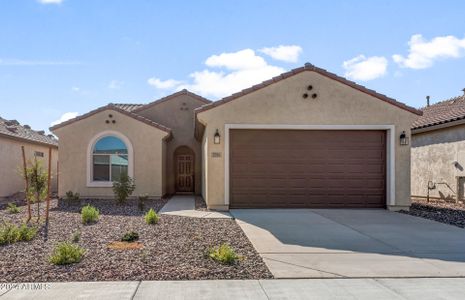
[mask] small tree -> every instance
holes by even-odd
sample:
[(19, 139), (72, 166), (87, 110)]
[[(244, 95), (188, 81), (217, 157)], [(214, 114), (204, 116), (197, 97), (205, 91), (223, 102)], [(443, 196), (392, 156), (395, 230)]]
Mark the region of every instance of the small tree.
[(134, 192), (135, 188), (135, 180), (125, 173), (122, 173), (120, 177), (119, 181), (114, 181), (113, 184), (113, 191), (115, 195), (115, 197), (120, 204), (124, 203), (129, 196)]
[(37, 204), (37, 222), (40, 218), (40, 202), (44, 200), (47, 196), (48, 191), (47, 187), (48, 181), (48, 174), (43, 168), (41, 162), (36, 159), (35, 158), (30, 167), (26, 169), (27, 177), (29, 181), (29, 190), (27, 191), (29, 198), (34, 200)]

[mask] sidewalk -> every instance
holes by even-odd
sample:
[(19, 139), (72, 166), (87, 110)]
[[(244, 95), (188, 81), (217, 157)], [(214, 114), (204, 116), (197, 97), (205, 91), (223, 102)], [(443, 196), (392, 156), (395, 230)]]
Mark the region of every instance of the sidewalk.
[(171, 198), (168, 201), (162, 208), (160, 211), (160, 214), (180, 216), (186, 217), (199, 218), (227, 219), (231, 219), (232, 217), (229, 212), (207, 211), (201, 211), (195, 210), (195, 196), (187, 195), (176, 195)]
[(220, 280), (198, 281), (163, 281), (99, 282), (80, 282), (35, 284), (36, 289), (30, 284), (7, 290), (4, 286), (0, 285), (0, 299), (32, 299), (36, 300), (49, 299), (187, 299), (191, 300), (202, 299), (317, 299), (325, 300), (330, 299), (365, 299), (369, 300), (414, 299), (430, 300), (437, 299), (463, 299), (465, 294), (465, 278), (400, 278), (396, 279), (323, 279), (269, 280)]

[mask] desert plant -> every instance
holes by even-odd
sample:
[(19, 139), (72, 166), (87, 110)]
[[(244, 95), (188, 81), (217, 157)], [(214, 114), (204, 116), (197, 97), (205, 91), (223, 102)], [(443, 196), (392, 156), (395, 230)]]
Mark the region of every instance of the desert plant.
[(9, 223), (3, 223), (0, 227), (0, 245), (4, 245), (11, 244), (16, 242), (25, 241), (30, 241), (35, 237), (37, 233), (37, 229), (34, 227), (30, 227), (24, 224), (19, 227), (13, 224)]
[(65, 265), (80, 262), (85, 252), (85, 250), (77, 245), (69, 242), (63, 242), (56, 245), (50, 257), (49, 256), (49, 260), (52, 264), (59, 265)]
[(154, 211), (152, 207), (145, 215), (144, 218), (146, 223), (150, 225), (155, 224), (157, 224), (160, 218), (155, 211)]
[(15, 214), (20, 212), (20, 210), (15, 203), (8, 203), (7, 208), (8, 212), (11, 214)]
[(37, 203), (37, 222), (40, 218), (40, 202), (46, 198), (48, 192), (47, 189), (48, 177), (48, 173), (44, 169), (41, 162), (34, 158), (34, 161), (30, 163), (32, 165), (28, 168), (26, 168), (27, 177), (29, 181), (29, 185), (28, 186), (30, 190), (26, 191), (30, 199), (34, 199), (32, 201)]
[(143, 211), (145, 207), (145, 203), (148, 199), (148, 194), (143, 194), (145, 195), (139, 195), (138, 200), (138, 207), (140, 211)]
[(125, 233), (121, 239), (121, 241), (126, 242), (133, 242), (139, 239), (139, 234), (136, 232), (133, 231)]
[(70, 202), (73, 201), (78, 201), (80, 198), (80, 194), (76, 192), (76, 193), (71, 192), (73, 191), (67, 191), (65, 194), (66, 200)]
[(120, 177), (119, 180), (113, 182), (113, 191), (115, 195), (115, 197), (120, 204), (124, 203), (129, 196), (134, 192), (135, 188), (135, 183), (134, 179), (130, 177), (130, 176), (123, 172)]
[(19, 234), (19, 241), (29, 241), (33, 239), (37, 234), (37, 228), (33, 227), (30, 227), (25, 224), (23, 224), (18, 228)]
[(216, 247), (209, 249), (208, 254), (209, 257), (214, 260), (224, 264), (233, 264), (236, 260), (240, 258), (235, 252), (229, 245), (224, 243), (218, 247)]
[(74, 232), (72, 236), (71, 241), (74, 243), (78, 243), (80, 240), (81, 236), (81, 232), (78, 230)]
[(99, 210), (89, 204), (85, 205), (87, 206), (82, 207), (81, 212), (82, 223), (84, 224), (88, 224), (97, 222), (99, 217)]

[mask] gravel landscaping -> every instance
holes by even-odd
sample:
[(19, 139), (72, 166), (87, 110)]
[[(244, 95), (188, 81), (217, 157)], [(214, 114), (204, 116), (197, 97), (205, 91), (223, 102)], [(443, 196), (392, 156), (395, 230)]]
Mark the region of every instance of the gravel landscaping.
[[(201, 279), (249, 279), (272, 278), (271, 274), (243, 232), (233, 219), (202, 219), (162, 215), (157, 225), (146, 225), (143, 215), (150, 207), (158, 211), (167, 200), (150, 200), (146, 202), (144, 213), (138, 210), (136, 200), (120, 206), (113, 200), (84, 200), (70, 205), (54, 200), (51, 207), (48, 233), (43, 227), (36, 238), (29, 242), (22, 242), (0, 247), (0, 282), (80, 281), (139, 280), (178, 280)], [(80, 263), (64, 266), (56, 266), (49, 263), (48, 258), (57, 242), (71, 241), (76, 231), (80, 231), (80, 240), (76, 243), (87, 251)], [(206, 254), (210, 248), (218, 246), (227, 242), (237, 253), (242, 258), (232, 265), (221, 264), (209, 258)], [(122, 236), (129, 231), (136, 231), (140, 237), (138, 241), (143, 246), (124, 250), (111, 249), (107, 247), (113, 242), (120, 241)], [(88, 203), (96, 207), (101, 211), (99, 221), (91, 225), (83, 225), (81, 221), (80, 208)], [(26, 207), (22, 205), (20, 214), (10, 214), (4, 209), (0, 211), (0, 220), (21, 224), (26, 216)]]
[(432, 201), (428, 203), (423, 200), (413, 200), (409, 211), (399, 211), (402, 213), (424, 218), (447, 224), (452, 225), (463, 228), (465, 228), (465, 206), (462, 202), (454, 203), (447, 202), (441, 201)]

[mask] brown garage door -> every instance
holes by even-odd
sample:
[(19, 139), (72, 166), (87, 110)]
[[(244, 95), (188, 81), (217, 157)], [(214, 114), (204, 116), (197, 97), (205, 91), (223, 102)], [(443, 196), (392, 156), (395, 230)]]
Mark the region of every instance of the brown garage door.
[(240, 130), (230, 131), (230, 207), (235, 208), (267, 208), (290, 207), (301, 208), (305, 207), (316, 208), (374, 208), (385, 207), (386, 199), (386, 131), (306, 130)]

